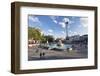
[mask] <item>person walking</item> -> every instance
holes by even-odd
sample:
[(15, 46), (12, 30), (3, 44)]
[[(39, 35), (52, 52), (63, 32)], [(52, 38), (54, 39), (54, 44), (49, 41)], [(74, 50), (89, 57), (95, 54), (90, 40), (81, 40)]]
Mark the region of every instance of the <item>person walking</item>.
[(40, 59), (42, 57), (42, 53), (40, 53)]
[(45, 55), (45, 52), (42, 53), (44, 58)]

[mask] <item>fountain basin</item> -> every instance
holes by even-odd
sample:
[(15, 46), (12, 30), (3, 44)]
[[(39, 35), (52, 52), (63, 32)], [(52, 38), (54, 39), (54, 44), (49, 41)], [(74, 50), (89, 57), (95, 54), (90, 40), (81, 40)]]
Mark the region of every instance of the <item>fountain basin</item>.
[(58, 44), (49, 44), (47, 45), (42, 45), (42, 47), (48, 48), (50, 50), (55, 50), (64, 51), (70, 49), (72, 49), (72, 45), (70, 44), (64, 44), (61, 46), (56, 45)]

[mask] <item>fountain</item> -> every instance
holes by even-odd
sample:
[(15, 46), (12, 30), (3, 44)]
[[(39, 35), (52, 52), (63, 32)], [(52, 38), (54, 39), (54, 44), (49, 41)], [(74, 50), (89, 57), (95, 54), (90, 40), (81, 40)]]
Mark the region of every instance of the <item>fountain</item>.
[(60, 39), (59, 42), (58, 41), (57, 46), (63, 46), (64, 45)]

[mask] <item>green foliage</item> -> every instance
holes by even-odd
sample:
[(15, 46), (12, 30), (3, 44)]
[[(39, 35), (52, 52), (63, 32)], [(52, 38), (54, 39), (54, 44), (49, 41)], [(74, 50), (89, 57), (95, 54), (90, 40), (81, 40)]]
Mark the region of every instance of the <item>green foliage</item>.
[(39, 40), (43, 43), (46, 43), (48, 41), (49, 42), (53, 42), (54, 41), (54, 37), (50, 35), (46, 36), (41, 34), (41, 30), (39, 29), (34, 28), (30, 27), (28, 27), (28, 38), (31, 39), (33, 38), (35, 40)]
[(54, 37), (50, 35), (46, 36), (43, 37), (47, 40), (45, 41), (52, 42), (54, 41)]
[(44, 35), (42, 35), (41, 40), (42, 43), (46, 43), (47, 41)]
[(40, 30), (35, 28), (28, 27), (28, 38), (32, 38), (36, 40), (41, 40), (42, 37), (41, 34)]

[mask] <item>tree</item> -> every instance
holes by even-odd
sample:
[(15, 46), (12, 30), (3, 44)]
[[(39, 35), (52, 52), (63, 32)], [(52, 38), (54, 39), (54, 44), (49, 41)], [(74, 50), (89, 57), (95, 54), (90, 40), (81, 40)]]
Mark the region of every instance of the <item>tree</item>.
[(42, 37), (41, 34), (40, 30), (35, 28), (29, 27), (28, 28), (28, 38), (33, 38), (35, 40), (41, 40)]
[(54, 37), (50, 35), (46, 36), (43, 37), (47, 40), (46, 41), (50, 42), (54, 42)]
[(43, 34), (41, 40), (42, 43), (46, 43), (47, 41), (45, 36)]
[(28, 27), (28, 38), (31, 39), (33, 38), (35, 40), (39, 40), (43, 43), (46, 43), (48, 41), (49, 42), (53, 42), (54, 41), (54, 37), (50, 35), (46, 36), (41, 34), (41, 30), (39, 29), (34, 28), (30, 27)]

